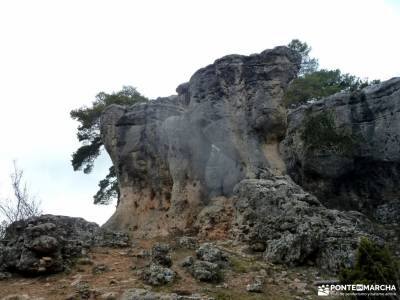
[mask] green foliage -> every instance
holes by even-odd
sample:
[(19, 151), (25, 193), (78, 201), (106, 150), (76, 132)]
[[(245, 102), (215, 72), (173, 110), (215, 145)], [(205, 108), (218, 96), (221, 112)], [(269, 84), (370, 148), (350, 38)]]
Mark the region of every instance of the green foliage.
[(300, 76), (311, 73), (317, 71), (318, 67), (319, 64), (317, 59), (316, 58), (312, 58), (308, 55), (312, 49), (308, 44), (297, 39), (293, 39), (287, 46), (289, 48), (296, 51), (300, 54), (302, 59), (301, 63), (301, 67), (299, 73)]
[[(81, 170), (87, 174), (91, 172), (93, 168), (95, 159), (100, 155), (103, 144), (100, 135), (100, 118), (102, 113), (106, 107), (112, 104), (125, 105), (131, 105), (149, 100), (142, 95), (134, 88), (130, 86), (124, 86), (122, 90), (109, 94), (102, 92), (98, 94), (90, 107), (84, 106), (70, 112), (71, 118), (79, 122), (77, 137), (82, 144), (72, 155), (71, 161), (74, 171)], [(109, 174), (99, 184), (100, 189), (94, 197), (94, 203), (106, 204), (119, 194), (115, 171), (111, 167)]]
[(81, 169), (83, 165), (84, 166), (83, 170), (86, 175), (91, 172), (93, 168), (94, 164), (94, 160), (100, 155), (100, 151), (102, 143), (100, 136), (91, 138), (89, 143), (85, 144), (79, 147), (77, 151), (73, 153), (71, 162), (75, 172), (76, 171)]
[(305, 120), (304, 129), (301, 135), (307, 149), (308, 150), (318, 150), (334, 152), (344, 155), (350, 155), (354, 152), (357, 142), (354, 136), (344, 128), (336, 128), (334, 118), (334, 113), (331, 111), (326, 111), (312, 116), (306, 116)]
[(318, 60), (309, 56), (311, 48), (307, 43), (294, 39), (287, 46), (300, 54), (302, 59), (299, 73), (299, 77), (292, 81), (284, 96), (284, 102), (286, 106), (302, 104), (309, 100), (322, 98), (336, 93), (343, 90), (351, 90), (353, 91), (361, 89), (371, 84), (375, 84), (381, 82), (378, 80), (374, 80), (370, 82), (349, 74), (342, 74), (339, 69), (333, 70), (325, 70), (327, 69), (318, 70)]
[(336, 93), (343, 90), (356, 90), (369, 85), (368, 81), (363, 81), (356, 77), (349, 74), (342, 74), (340, 70), (327, 70), (323, 69), (312, 73), (306, 74), (302, 77), (299, 77), (292, 81), (284, 96), (284, 103), (288, 106), (294, 104), (300, 104), (312, 99), (319, 99)]
[(345, 268), (340, 271), (339, 277), (341, 282), (345, 284), (394, 284), (399, 288), (400, 273), (399, 271), (400, 265), (391, 254), (389, 250), (385, 247), (380, 246), (376, 243), (366, 238), (362, 238), (359, 245), (354, 266), (351, 268)]
[(94, 195), (94, 204), (106, 204), (110, 203), (113, 199), (117, 198), (118, 200), (119, 196), (119, 192), (118, 183), (116, 175), (114, 166), (113, 166), (109, 168), (109, 172), (105, 178), (99, 182), (99, 188), (98, 192)]

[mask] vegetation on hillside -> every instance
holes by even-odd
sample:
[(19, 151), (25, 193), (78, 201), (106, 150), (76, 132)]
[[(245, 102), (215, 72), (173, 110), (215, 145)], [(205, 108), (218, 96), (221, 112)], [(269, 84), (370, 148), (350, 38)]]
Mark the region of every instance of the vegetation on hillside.
[(340, 281), (345, 284), (391, 284), (396, 285), (397, 291), (400, 283), (400, 265), (386, 247), (378, 245), (377, 243), (365, 238), (363, 238), (360, 242), (356, 257), (354, 267), (342, 269), (340, 273)]
[(309, 54), (311, 52), (312, 48), (305, 42), (301, 42), (301, 41), (297, 39), (293, 39), (287, 46), (289, 48), (296, 51), (300, 54), (301, 58), (301, 67), (299, 71), (299, 76), (303, 76), (303, 75), (312, 73), (318, 70), (319, 64), (318, 60), (315, 58), (310, 57)]
[[(109, 94), (102, 92), (98, 94), (90, 107), (84, 106), (70, 112), (71, 118), (79, 122), (77, 137), (82, 144), (72, 155), (71, 161), (74, 171), (82, 170), (86, 174), (90, 173), (94, 166), (94, 162), (101, 152), (103, 147), (103, 143), (100, 134), (100, 118), (102, 113), (106, 107), (112, 104), (125, 105), (127, 106), (142, 102), (148, 101), (148, 99), (142, 95), (134, 88), (130, 86), (124, 86), (122, 90)], [(99, 182), (99, 190), (94, 196), (94, 204), (108, 204), (119, 195), (118, 185), (116, 178), (116, 173), (113, 167), (110, 167), (109, 172), (105, 178)]]
[(339, 69), (331, 70), (324, 69), (318, 70), (318, 60), (309, 56), (311, 49), (307, 44), (296, 39), (288, 43), (288, 47), (296, 51), (298, 51), (302, 58), (301, 67), (299, 73), (299, 77), (292, 81), (285, 93), (284, 98), (284, 102), (286, 106), (296, 105), (301, 104), (313, 99), (319, 99), (336, 93), (343, 90), (348, 90), (355, 91), (363, 88), (371, 84), (379, 83), (379, 80), (374, 80), (370, 82), (367, 80), (363, 80), (353, 75), (347, 74), (343, 74)]

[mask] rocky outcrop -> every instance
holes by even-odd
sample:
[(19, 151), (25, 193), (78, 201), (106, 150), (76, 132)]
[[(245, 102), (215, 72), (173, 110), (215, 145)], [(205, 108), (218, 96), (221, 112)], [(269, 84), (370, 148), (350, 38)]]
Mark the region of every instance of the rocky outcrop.
[(191, 256), (185, 258), (181, 265), (196, 279), (200, 281), (207, 282), (218, 282), (222, 280), (222, 270), (228, 266), (229, 266), (229, 260), (227, 255), (213, 244), (209, 243), (203, 243), (196, 251), (196, 259)]
[[(362, 210), (366, 203), (372, 206), (385, 203), (386, 199), (397, 198), (399, 182), (399, 97), (400, 79), (396, 79), (356, 92), (343, 92), (318, 102), (297, 108), (288, 114), (282, 103), (282, 97), (287, 86), (299, 70), (300, 57), (285, 46), (249, 56), (231, 55), (217, 60), (212, 64), (196, 72), (188, 82), (179, 86), (176, 95), (126, 107), (113, 105), (105, 109), (101, 119), (102, 139), (117, 171), (120, 193), (120, 200), (115, 213), (106, 224), (105, 228), (129, 231), (135, 237), (150, 237), (175, 233), (197, 233), (199, 237), (222, 239), (229, 237), (248, 242), (254, 251), (262, 251), (267, 260), (291, 265), (309, 263), (314, 263), (335, 272), (342, 265), (350, 265), (360, 237), (366, 236), (381, 242), (380, 236), (363, 213), (352, 211), (345, 212), (325, 207)], [(200, 278), (205, 274), (214, 274), (214, 262), (187, 260), (188, 271)], [(380, 219), (395, 222), (397, 205), (381, 207), (380, 212), (391, 211), (391, 216), (387, 218), (378, 213)]]
[(143, 270), (139, 271), (140, 276), (144, 282), (150, 285), (154, 286), (158, 286), (168, 284), (173, 282), (176, 277), (176, 273), (170, 268), (172, 265), (172, 260), (170, 254), (170, 246), (167, 244), (161, 244), (157, 243), (152, 247), (151, 254), (151, 261), (149, 265)]
[[(361, 237), (367, 237), (382, 242), (374, 233), (375, 229), (363, 214), (356, 212), (343, 212), (326, 208), (312, 195), (306, 192), (288, 177), (284, 176), (265, 180), (244, 180), (235, 187), (236, 196), (234, 200), (236, 211), (234, 230), (238, 239), (257, 246), (257, 251), (263, 251), (265, 259), (277, 263), (282, 263), (290, 265), (311, 264), (316, 264), (327, 271), (334, 272), (338, 271), (341, 266), (351, 266), (354, 260), (354, 253)], [(264, 245), (262, 250), (259, 245)]]
[(281, 102), (285, 87), (296, 76), (300, 63), (300, 57), (293, 51), (285, 47), (279, 47), (250, 56), (230, 55), (217, 60), (212, 64), (196, 72), (188, 82), (177, 87), (178, 95), (154, 100), (127, 108), (114, 105), (107, 108), (101, 118), (101, 128), (103, 141), (117, 171), (120, 190), (120, 201), (114, 216), (105, 224), (107, 228), (128, 230), (134, 235), (165, 235), (171, 232), (185, 230), (192, 227), (201, 209), (209, 204), (217, 196), (230, 197), (236, 184), (245, 178), (262, 178), (281, 172), (284, 168), (278, 154), (278, 141), (284, 136), (286, 129), (286, 112)]
[[(307, 190), (313, 193), (326, 205), (337, 208), (360, 210), (372, 216), (375, 208), (388, 202), (399, 202), (400, 198), (400, 78), (394, 78), (385, 82), (365, 88), (356, 92), (342, 92), (313, 103), (303, 105), (289, 112), (288, 117), (288, 128), (286, 136), (281, 145), (282, 155), (287, 167), (288, 173), (295, 181)], [(313, 128), (307, 131), (307, 127)], [(393, 209), (397, 206), (392, 204)]]
[(127, 246), (127, 235), (122, 233), (113, 233), (102, 230), (96, 223), (88, 222), (81, 218), (75, 218), (63, 216), (43, 215), (42, 216), (34, 217), (12, 223), (6, 230), (6, 234), (0, 245), (0, 272), (14, 272), (31, 275), (36, 275), (59, 272), (70, 266), (75, 258), (84, 255), (89, 248), (93, 246)]

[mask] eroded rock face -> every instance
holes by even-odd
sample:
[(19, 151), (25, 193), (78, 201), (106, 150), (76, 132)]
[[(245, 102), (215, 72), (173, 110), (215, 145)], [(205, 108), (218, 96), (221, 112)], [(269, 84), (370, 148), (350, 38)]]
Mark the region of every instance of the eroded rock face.
[[(288, 114), (288, 127), (287, 134), (281, 145), (282, 154), (289, 174), (295, 181), (309, 191), (313, 193), (326, 205), (337, 208), (359, 210), (372, 215), (376, 207), (392, 201), (399, 202), (400, 196), (400, 78), (394, 78), (380, 84), (368, 87), (358, 92), (342, 92), (316, 102), (299, 107)], [(309, 147), (305, 141), (302, 134), (308, 121), (312, 118), (327, 113), (331, 115), (338, 132), (344, 132), (353, 139), (350, 151), (344, 151), (337, 147)]]
[[(279, 47), (251, 56), (229, 55), (194, 73), (190, 81), (177, 87), (178, 95), (162, 98), (128, 107), (112, 105), (102, 114), (101, 127), (103, 141), (117, 171), (121, 197), (116, 212), (106, 224), (105, 228), (129, 231), (132, 236), (149, 237), (179, 232), (197, 233), (200, 238), (224, 239), (230, 237), (249, 243), (254, 251), (263, 252), (266, 260), (293, 265), (314, 263), (330, 271), (337, 271), (341, 265), (351, 266), (360, 237), (366, 236), (381, 243), (381, 237), (364, 214), (353, 211), (346, 212), (326, 208), (325, 204), (334, 208), (344, 208), (343, 203), (335, 204), (328, 195), (339, 195), (335, 200), (344, 202), (369, 203), (371, 198), (381, 202), (399, 195), (399, 104), (400, 79), (395, 79), (356, 93), (340, 93), (322, 101), (298, 108), (288, 115), (281, 103), (285, 88), (296, 75), (299, 68), (300, 57), (286, 47)], [(306, 121), (322, 112), (332, 114), (333, 129), (347, 136), (322, 134), (322, 138), (333, 137), (341, 143), (324, 142), (322, 149), (305, 145), (303, 133)], [(382, 206), (378, 216), (387, 223), (396, 222), (397, 205)], [(201, 270), (200, 274), (211, 274), (211, 265), (188, 260), (185, 264), (190, 272)], [(347, 207), (360, 209), (360, 205)]]
[(281, 104), (284, 88), (296, 75), (299, 68), (300, 58), (296, 53), (285, 47), (278, 47), (252, 56), (230, 55), (217, 60), (212, 64), (196, 72), (188, 82), (177, 87), (178, 95), (154, 100), (127, 108), (113, 105), (107, 108), (102, 117), (101, 126), (103, 141), (117, 170), (121, 193), (120, 202), (114, 215), (106, 224), (108, 228), (129, 230), (135, 235), (165, 235), (175, 230), (183, 230), (192, 227), (200, 210), (217, 196), (231, 196), (234, 186), (244, 178), (263, 178), (282, 171), (284, 166), (278, 155), (278, 141), (284, 136), (286, 129), (286, 112)]

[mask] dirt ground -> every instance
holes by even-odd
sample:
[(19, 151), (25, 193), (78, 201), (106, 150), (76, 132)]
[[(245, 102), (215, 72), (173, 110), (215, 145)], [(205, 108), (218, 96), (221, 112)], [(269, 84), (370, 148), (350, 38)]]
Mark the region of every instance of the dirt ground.
[[(197, 281), (180, 266), (180, 262), (189, 255), (196, 256), (194, 251), (175, 247), (171, 252), (173, 263), (172, 269), (178, 273), (178, 279), (172, 284), (160, 287), (152, 287), (144, 285), (136, 272), (142, 268), (149, 262), (148, 251), (154, 242), (143, 240), (137, 242), (133, 247), (120, 249), (106, 248), (94, 248), (88, 254), (89, 259), (79, 260), (70, 270), (63, 273), (32, 278), (15, 277), (11, 279), (0, 281), (0, 298), (12, 294), (25, 294), (33, 298), (56, 300), (77, 299), (72, 297), (81, 283), (85, 283), (90, 287), (89, 299), (100, 299), (103, 294), (113, 292), (120, 296), (129, 288), (144, 288), (160, 292), (174, 292), (178, 294), (188, 295), (192, 293), (206, 294), (218, 300), (243, 300), (280, 299), (317, 299), (316, 287), (312, 283), (322, 277), (314, 267), (303, 268), (288, 268), (267, 263), (262, 259), (261, 255), (252, 255), (246, 254), (242, 251), (228, 245), (218, 245), (228, 253), (231, 266), (225, 270), (223, 275), (224, 279), (222, 283), (205, 283)], [(251, 283), (255, 276), (260, 276), (264, 277), (263, 293), (250, 293), (246, 291), (247, 284)], [(110, 269), (97, 274), (92, 271), (99, 264), (105, 265)]]

